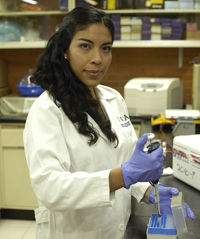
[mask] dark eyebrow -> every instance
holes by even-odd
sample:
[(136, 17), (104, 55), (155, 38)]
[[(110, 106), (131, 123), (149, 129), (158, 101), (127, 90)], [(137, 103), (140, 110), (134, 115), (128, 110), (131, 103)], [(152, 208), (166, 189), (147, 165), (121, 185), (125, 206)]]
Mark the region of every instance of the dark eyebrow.
[[(92, 44), (94, 44), (93, 41), (92, 41), (88, 39), (83, 38), (80, 38), (76, 40), (82, 40), (88, 42)], [(110, 42), (107, 42), (105, 43), (102, 44), (105, 45), (111, 44), (112, 45), (114, 43)]]

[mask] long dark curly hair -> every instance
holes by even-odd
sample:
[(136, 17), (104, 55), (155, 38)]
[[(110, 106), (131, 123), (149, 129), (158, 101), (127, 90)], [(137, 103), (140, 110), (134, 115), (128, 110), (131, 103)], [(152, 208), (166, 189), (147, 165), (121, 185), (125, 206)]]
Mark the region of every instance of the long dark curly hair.
[(99, 111), (99, 102), (93, 98), (90, 91), (75, 75), (72, 70), (68, 61), (64, 57), (64, 53), (67, 51), (74, 36), (77, 32), (89, 26), (94, 23), (103, 23), (109, 29), (113, 42), (114, 38), (114, 26), (109, 16), (105, 12), (92, 7), (84, 8), (86, 7), (77, 7), (68, 13), (65, 17), (59, 29), (49, 40), (46, 48), (43, 54), (39, 57), (37, 67), (31, 79), (31, 81), (46, 90), (53, 96), (55, 104), (60, 103), (64, 112), (73, 123), (77, 123), (79, 133), (87, 137), (88, 137), (88, 144), (92, 145), (96, 143), (99, 137), (99, 133), (88, 121), (87, 114), (89, 114), (97, 123), (102, 131), (107, 137), (110, 142), (116, 142), (116, 147), (118, 144), (118, 137), (112, 130), (110, 121), (104, 118)]

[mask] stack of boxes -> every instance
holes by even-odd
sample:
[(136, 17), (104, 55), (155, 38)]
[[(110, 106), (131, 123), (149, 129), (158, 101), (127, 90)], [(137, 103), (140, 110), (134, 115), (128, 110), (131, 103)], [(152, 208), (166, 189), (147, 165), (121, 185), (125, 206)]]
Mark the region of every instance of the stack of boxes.
[(120, 22), (120, 15), (116, 15), (118, 14), (114, 15), (111, 15), (111, 18), (115, 28), (115, 33), (114, 40), (120, 40), (121, 38), (121, 32), (120, 27), (121, 29)]
[(142, 19), (137, 17), (132, 17), (131, 22), (131, 40), (141, 40), (142, 23)]
[(182, 37), (183, 30), (182, 23), (181, 19), (177, 18), (179, 19), (171, 19), (172, 32), (171, 39), (172, 40), (180, 40)]
[(194, 1), (192, 0), (180, 0), (178, 1), (179, 3), (179, 9), (193, 9), (194, 7)]
[(162, 31), (162, 40), (170, 40), (171, 38), (172, 33), (171, 20), (170, 18), (163, 18), (161, 19)]
[[(96, 1), (90, 0), (76, 0), (76, 6), (95, 6), (101, 9), (107, 10), (122, 9), (144, 9), (148, 8), (157, 9), (163, 9), (161, 8), (168, 9), (200, 9), (200, 0), (94, 0)], [(66, 0), (60, 0), (60, 2), (64, 1), (68, 1)]]
[(188, 9), (186, 10), (191, 9), (199, 9), (200, 7), (200, 0), (180, 0), (176, 1), (172, 0), (168, 0), (164, 2), (164, 9)]
[(161, 19), (159, 18), (152, 18), (150, 19), (151, 25), (151, 40), (161, 40), (162, 27), (161, 26)]
[(142, 40), (150, 40), (151, 38), (151, 23), (150, 21), (151, 17), (142, 17)]
[(200, 30), (197, 29), (197, 23), (195, 22), (190, 22), (192, 23), (187, 23), (186, 28), (186, 40), (200, 40)]
[(183, 29), (184, 31), (182, 20), (179, 18), (152, 18), (147, 16), (141, 17), (122, 16), (118, 15), (112, 15), (111, 17), (115, 27), (115, 40), (178, 40), (182, 39), (183, 33)]
[(141, 18), (137, 17), (127, 17), (121, 16), (120, 21), (121, 29), (120, 27), (121, 35), (121, 40), (141, 40), (142, 22)]
[(131, 40), (131, 17), (127, 17), (121, 16), (120, 19), (120, 24), (121, 40)]

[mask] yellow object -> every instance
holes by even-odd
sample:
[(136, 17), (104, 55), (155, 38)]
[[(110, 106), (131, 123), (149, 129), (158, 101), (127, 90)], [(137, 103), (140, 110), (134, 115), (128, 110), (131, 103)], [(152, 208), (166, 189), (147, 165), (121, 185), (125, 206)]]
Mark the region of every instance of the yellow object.
[(162, 0), (151, 0), (151, 4), (163, 4), (164, 1)]
[[(162, 112), (160, 113), (159, 113), (155, 115), (154, 114), (151, 118), (151, 124), (152, 126), (162, 124), (174, 124), (176, 121), (176, 119), (166, 119)], [(200, 124), (200, 119), (194, 119), (194, 123), (196, 124)]]
[(162, 112), (161, 113), (154, 115), (151, 117), (151, 125), (154, 126), (152, 125), (167, 124), (172, 124), (176, 121), (174, 120), (172, 120), (166, 119)]
[(114, 0), (107, 0), (107, 9), (109, 10), (116, 9), (116, 1)]

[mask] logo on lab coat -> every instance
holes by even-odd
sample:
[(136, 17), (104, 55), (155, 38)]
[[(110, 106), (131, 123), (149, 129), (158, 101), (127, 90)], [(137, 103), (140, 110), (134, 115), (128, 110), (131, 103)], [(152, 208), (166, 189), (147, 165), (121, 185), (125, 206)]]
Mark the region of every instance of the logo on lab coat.
[(127, 127), (131, 126), (131, 124), (130, 120), (128, 116), (124, 115), (124, 116), (117, 117), (117, 118), (119, 122), (122, 127)]

